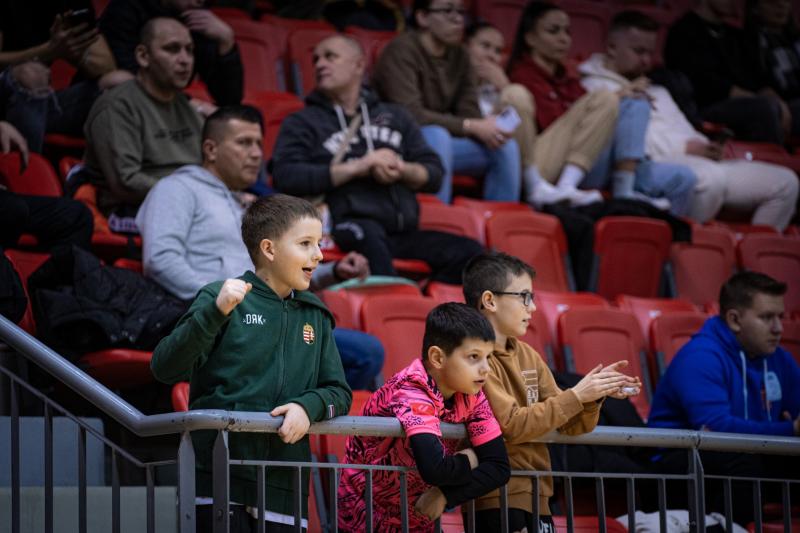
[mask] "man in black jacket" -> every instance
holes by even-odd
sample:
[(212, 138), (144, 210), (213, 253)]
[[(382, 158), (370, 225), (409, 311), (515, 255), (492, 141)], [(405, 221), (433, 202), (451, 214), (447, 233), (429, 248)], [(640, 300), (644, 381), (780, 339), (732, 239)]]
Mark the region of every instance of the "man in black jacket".
[(232, 105), (240, 103), (243, 96), (243, 68), (232, 28), (207, 9), (201, 9), (203, 0), (111, 0), (100, 18), (99, 29), (107, 40), (119, 68), (136, 73), (138, 66), (134, 52), (140, 40), (140, 32), (148, 20), (159, 17), (175, 17), (190, 29), (194, 44), (195, 70), (205, 84), (217, 105)]
[(287, 118), (281, 127), (271, 163), (274, 186), (282, 192), (295, 195), (325, 195), (334, 223), (332, 235), (341, 249), (357, 251), (368, 257), (372, 274), (393, 275), (392, 257), (426, 260), (433, 270), (433, 279), (460, 284), (462, 267), (469, 259), (481, 251), (481, 246), (471, 239), (437, 231), (418, 230), (419, 208), (415, 192), (436, 192), (441, 184), (443, 169), (437, 155), (429, 148), (409, 113), (403, 107), (379, 101), (375, 94), (361, 85), (366, 61), (358, 42), (340, 34), (324, 40), (315, 47), (314, 54), (317, 88), (306, 99), (307, 107)]

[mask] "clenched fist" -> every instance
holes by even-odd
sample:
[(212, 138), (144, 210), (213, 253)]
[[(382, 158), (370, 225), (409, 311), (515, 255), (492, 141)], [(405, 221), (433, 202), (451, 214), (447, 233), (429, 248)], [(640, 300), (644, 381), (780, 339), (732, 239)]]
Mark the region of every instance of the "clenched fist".
[(227, 279), (223, 284), (216, 299), (216, 305), (220, 312), (227, 316), (243, 300), (246, 295), (252, 288), (252, 284), (239, 279)]

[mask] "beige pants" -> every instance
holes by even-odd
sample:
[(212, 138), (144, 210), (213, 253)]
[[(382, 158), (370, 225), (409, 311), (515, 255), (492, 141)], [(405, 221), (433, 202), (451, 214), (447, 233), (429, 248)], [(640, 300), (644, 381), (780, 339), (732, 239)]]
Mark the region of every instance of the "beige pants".
[(684, 154), (657, 159), (661, 161), (686, 165), (691, 168), (697, 176), (698, 180), (689, 213), (689, 217), (699, 222), (704, 222), (714, 217), (723, 206), (744, 211), (754, 211), (751, 224), (771, 225), (782, 231), (790, 222), (796, 208), (798, 193), (798, 178), (792, 170), (774, 164), (742, 160), (727, 160), (718, 162), (702, 157)]
[(615, 129), (619, 102), (617, 95), (607, 91), (598, 91), (586, 94), (574, 103), (568, 111), (537, 136), (535, 121), (535, 104), (533, 96), (526, 88), (518, 84), (511, 84), (501, 91), (501, 108), (511, 104), (523, 120), (513, 136), (519, 145), (523, 169), (535, 164), (543, 178), (552, 183), (556, 182), (564, 166), (569, 163), (576, 165), (587, 171), (592, 167), (600, 152), (608, 143)]

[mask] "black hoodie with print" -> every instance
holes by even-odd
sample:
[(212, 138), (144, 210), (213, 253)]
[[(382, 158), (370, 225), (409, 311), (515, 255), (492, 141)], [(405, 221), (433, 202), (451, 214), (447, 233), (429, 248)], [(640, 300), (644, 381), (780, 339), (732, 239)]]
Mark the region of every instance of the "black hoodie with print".
[(331, 182), (330, 165), (354, 117), (348, 117), (323, 94), (316, 90), (306, 97), (306, 108), (286, 118), (281, 127), (270, 164), (274, 187), (281, 192), (298, 196), (325, 195), (335, 224), (351, 218), (367, 218), (379, 222), (389, 234), (414, 230), (418, 228), (419, 207), (415, 196), (416, 192), (437, 192), (441, 184), (443, 171), (439, 158), (426, 143), (417, 125), (409, 113), (402, 106), (381, 102), (373, 92), (363, 88), (358, 112), (361, 116), (361, 124), (351, 140), (349, 148), (342, 161), (359, 158), (373, 150), (388, 148), (398, 153), (404, 161), (422, 164), (428, 170), (428, 182), (418, 191), (414, 191), (401, 181), (385, 186), (371, 177), (357, 178), (335, 188)]

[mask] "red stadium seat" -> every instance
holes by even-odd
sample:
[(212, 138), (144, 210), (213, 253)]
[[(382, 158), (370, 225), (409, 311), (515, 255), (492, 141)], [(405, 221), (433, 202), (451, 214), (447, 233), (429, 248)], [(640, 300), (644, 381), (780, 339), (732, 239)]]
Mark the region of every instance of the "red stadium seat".
[(559, 348), (555, 341), (558, 337), (557, 326), (559, 316), (568, 309), (584, 307), (595, 308), (610, 308), (610, 304), (603, 298), (594, 293), (584, 292), (553, 292), (536, 290), (534, 303), (537, 309), (532, 316), (540, 315), (547, 327), (547, 335), (550, 339), (556, 368), (562, 371), (565, 367)]
[(28, 299), (28, 304), (25, 313), (20, 321), (19, 326), (31, 335), (35, 335), (36, 328), (32, 310), (31, 300), (28, 294), (27, 283), (28, 277), (42, 265), (49, 258), (49, 254), (22, 251), (11, 249), (7, 249), (4, 253), (19, 276), (23, 286), (25, 294)]
[(654, 297), (658, 295), (665, 262), (668, 258), (670, 242), (672, 237), (670, 227), (662, 221), (638, 217), (616, 216), (602, 218), (595, 224), (594, 235), (594, 252), (595, 256), (590, 287), (605, 298), (613, 300), (619, 293), (645, 297)]
[(643, 337), (647, 338), (649, 334), (651, 322), (657, 317), (663, 314), (679, 312), (697, 312), (697, 308), (691, 303), (685, 300), (662, 298), (641, 298), (625, 295), (619, 295), (616, 300), (616, 304), (621, 309), (633, 313), (640, 325)]
[(593, 53), (606, 51), (606, 37), (611, 18), (611, 10), (603, 3), (584, 0), (557, 0), (556, 4), (569, 14), (570, 22), (570, 29), (572, 40), (570, 56), (581, 60), (589, 57)]
[(335, 27), (327, 21), (321, 20), (300, 19), (279, 17), (275, 15), (266, 14), (261, 16), (259, 20), (272, 26), (283, 28), (289, 32), (307, 29), (322, 29), (331, 31), (335, 31)]
[(261, 111), (264, 124), (264, 133), (263, 144), (264, 160), (267, 161), (271, 157), (283, 120), (290, 115), (304, 108), (304, 103), (292, 93), (284, 92), (263, 92), (255, 94), (250, 94), (244, 99), (244, 103), (254, 106)]
[(5, 154), (0, 154), (0, 183), (4, 183), (10, 191), (19, 194), (61, 197), (63, 193), (61, 183), (51, 164), (39, 154), (31, 152), (29, 156), (29, 162), (27, 168), (22, 172), (20, 154), (16, 152)]
[(316, 86), (315, 69), (313, 62), (313, 51), (317, 44), (324, 39), (336, 34), (335, 30), (321, 29), (300, 29), (290, 32), (288, 44), (288, 56), (290, 61), (294, 91), (298, 96), (303, 97), (309, 93)]
[(569, 291), (574, 287), (570, 270), (566, 238), (559, 220), (551, 215), (529, 212), (501, 212), (494, 213), (487, 221), (486, 230), (488, 247), (516, 256), (530, 265), (536, 270), (536, 286), (541, 289), (555, 291)]
[[(789, 530), (785, 529), (783, 521), (771, 521), (762, 523), (762, 533), (784, 533)], [(791, 522), (791, 530), (796, 531), (800, 530), (800, 519), (793, 518)], [(754, 523), (750, 523), (747, 527), (748, 533), (755, 533), (757, 530)]]
[(784, 299), (786, 308), (788, 312), (800, 311), (800, 240), (781, 236), (753, 234), (746, 236), (739, 244), (737, 249), (740, 266), (744, 269), (761, 272), (788, 284), (787, 292)]
[[(331, 463), (342, 462), (345, 460), (346, 443), (347, 435), (320, 434), (319, 439), (321, 459)], [(372, 394), (370, 391), (360, 390), (354, 390), (352, 393), (352, 401), (350, 409), (348, 413), (349, 416), (361, 416), (362, 410), (364, 406), (369, 400)]]
[(454, 205), (466, 207), (479, 213), (483, 218), (488, 219), (496, 212), (505, 211), (532, 212), (531, 207), (527, 204), (519, 202), (483, 200), (479, 199), (461, 196), (457, 196), (453, 202)]
[(179, 382), (174, 385), (171, 392), (171, 399), (173, 408), (175, 412), (184, 412), (189, 410), (189, 396), (190, 388), (188, 382)]
[(77, 71), (69, 62), (61, 59), (56, 59), (50, 66), (50, 84), (51, 88), (57, 91), (69, 87), (73, 78)]
[(692, 243), (672, 243), (670, 250), (670, 264), (674, 278), (676, 295), (692, 302), (696, 305), (703, 305), (718, 298), (720, 286), (734, 273), (736, 264), (734, 235), (722, 226), (698, 226), (692, 228)]
[(210, 7), (210, 11), (214, 13), (218, 17), (229, 24), (233, 21), (248, 20), (252, 20), (249, 14), (244, 10), (236, 7), (218, 6)]
[(438, 304), (431, 298), (407, 295), (382, 295), (368, 298), (362, 306), (362, 322), (366, 332), (376, 336), (383, 344), (385, 351), (385, 359), (383, 374), (386, 381), (417, 358), (421, 357), (422, 342), (427, 314)]
[(113, 262), (113, 266), (118, 268), (130, 270), (138, 273), (143, 275), (143, 264), (141, 261), (127, 258), (120, 258)]
[(475, 0), (473, 3), (473, 8), (476, 18), (485, 20), (498, 28), (504, 37), (505, 43), (507, 48), (511, 48), (513, 44), (517, 30), (517, 26), (524, 8), (528, 1), (526, 0)]
[(554, 338), (550, 333), (549, 327), (543, 314), (535, 311), (533, 312), (526, 333), (518, 339), (528, 344), (538, 352), (552, 370), (558, 370), (559, 366), (556, 362), (554, 344)]
[(464, 207), (431, 202), (422, 202), (420, 208), (419, 229), (424, 230), (436, 230), (471, 238), (485, 245), (484, 219), (471, 209)]
[(361, 45), (367, 59), (367, 68), (373, 65), (377, 59), (379, 50), (382, 50), (385, 45), (398, 35), (392, 31), (381, 31), (365, 29), (357, 26), (350, 26), (345, 29), (345, 33), (356, 39)]
[(284, 28), (277, 26), (273, 27), (262, 23), (244, 19), (236, 19), (226, 21), (233, 29), (243, 65), (245, 94), (251, 94), (266, 91), (286, 91), (286, 83), (285, 66), (286, 44), (289, 32)]
[(800, 365), (800, 321), (796, 320), (783, 320), (783, 333), (781, 339), (780, 345), (785, 349), (791, 353), (796, 362)]
[(456, 285), (433, 281), (427, 284), (425, 288), (425, 294), (440, 303), (454, 302), (465, 303), (462, 285)]
[(563, 313), (559, 318), (558, 326), (559, 338), (563, 350), (567, 371), (585, 374), (600, 364), (607, 365), (622, 359), (627, 360), (628, 364), (624, 372), (641, 378), (644, 388), (639, 395), (632, 397), (631, 401), (642, 419), (646, 419), (648, 415), (651, 390), (646, 354), (647, 348), (635, 318), (631, 313), (614, 309), (584, 308), (574, 308)]
[(649, 338), (651, 351), (654, 355), (656, 368), (655, 377), (661, 377), (674, 356), (678, 351), (702, 326), (706, 320), (706, 316), (698, 312), (676, 312), (661, 315), (655, 318), (650, 324)]
[(800, 172), (800, 157), (795, 155), (790, 154), (781, 146), (774, 143), (734, 141), (726, 143), (724, 158), (729, 159), (740, 159), (762, 161), (776, 164), (787, 167), (796, 172)]
[(140, 236), (130, 236), (112, 232), (109, 227), (107, 218), (102, 214), (97, 206), (96, 189), (94, 185), (87, 183), (79, 186), (74, 195), (74, 199), (80, 201), (89, 208), (92, 213), (94, 221), (94, 228), (92, 236), (92, 249), (95, 254), (112, 262), (118, 258), (136, 254), (142, 245)]
[[(598, 522), (599, 518), (595, 516), (573, 516), (573, 529), (569, 530), (567, 527), (567, 517), (563, 516), (553, 516), (554, 526), (555, 524), (557, 533), (592, 533), (600, 530)], [(606, 518), (605, 526), (607, 533), (625, 533), (628, 531), (626, 527), (616, 520), (612, 518)]]
[(369, 298), (378, 295), (394, 295), (421, 296), (420, 288), (415, 284), (407, 283), (398, 283), (396, 284), (370, 285), (358, 286), (336, 290), (325, 290), (321, 292), (321, 296), (326, 305), (334, 315), (337, 326), (352, 329), (362, 329), (361, 312), (364, 302)]

